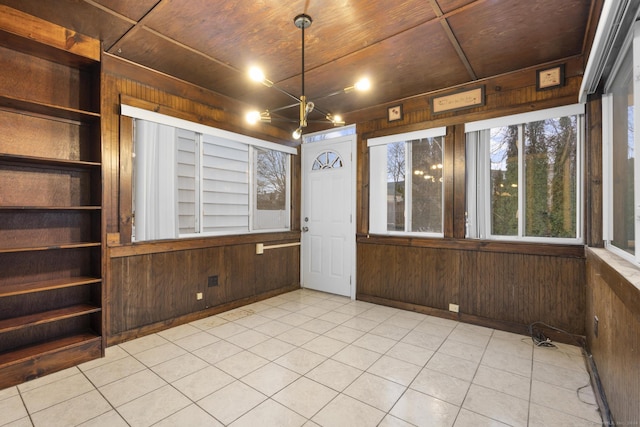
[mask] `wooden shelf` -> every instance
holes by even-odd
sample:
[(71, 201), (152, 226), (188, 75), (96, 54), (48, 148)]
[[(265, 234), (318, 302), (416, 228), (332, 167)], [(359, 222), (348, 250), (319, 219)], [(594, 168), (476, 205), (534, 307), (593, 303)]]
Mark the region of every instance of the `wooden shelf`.
[(98, 113), (60, 106), (48, 104), (30, 100), (13, 97), (5, 95), (0, 95), (0, 107), (8, 108), (57, 118), (85, 122), (92, 122), (100, 119), (100, 114)]
[(102, 279), (98, 278), (85, 276), (80, 276), (78, 277), (73, 277), (41, 281), (19, 284), (5, 285), (0, 288), (0, 297), (4, 297), (45, 291), (70, 287), (86, 285), (100, 283)]
[(98, 242), (79, 242), (77, 243), (69, 243), (55, 244), (44, 246), (25, 247), (7, 248), (0, 248), (0, 253), (7, 253), (28, 252), (43, 251), (65, 249), (87, 248), (94, 247), (100, 247), (102, 243)]
[(101, 48), (99, 40), (90, 38), (66, 28), (4, 5), (0, 5), (0, 44), (22, 51), (35, 56), (74, 66), (79, 66), (96, 63), (100, 61)]
[(0, 186), (0, 317), (0, 388), (1, 389), (104, 356), (104, 315), (102, 307), (105, 296), (102, 281), (103, 190), (102, 186), (100, 93), (101, 79), (101, 45), (100, 41), (0, 4), (0, 63), (3, 67), (0, 89), (0, 119), (8, 125), (6, 142), (0, 150), (0, 171), (3, 181)]
[(70, 349), (94, 342), (101, 342), (101, 337), (95, 334), (86, 332), (71, 336), (36, 344), (0, 354), (0, 366), (9, 365), (31, 361), (36, 354), (41, 356), (61, 351)]
[(101, 163), (97, 162), (82, 161), (48, 158), (0, 153), (0, 162), (13, 163), (24, 165), (34, 165), (49, 166), (58, 168), (62, 167), (76, 169), (93, 169), (100, 168)]
[(76, 305), (48, 311), (24, 316), (0, 320), (0, 333), (8, 332), (47, 323), (97, 312), (101, 311), (101, 308), (93, 305), (85, 304)]

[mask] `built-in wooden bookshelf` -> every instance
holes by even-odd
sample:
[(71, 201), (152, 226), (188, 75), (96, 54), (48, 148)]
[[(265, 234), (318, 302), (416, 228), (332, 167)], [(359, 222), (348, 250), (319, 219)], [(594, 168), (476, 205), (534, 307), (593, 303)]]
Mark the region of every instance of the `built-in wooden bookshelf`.
[(100, 42), (10, 8), (0, 5), (0, 110), (0, 257), (0, 389), (78, 364), (104, 355), (102, 261), (102, 185), (100, 111)]

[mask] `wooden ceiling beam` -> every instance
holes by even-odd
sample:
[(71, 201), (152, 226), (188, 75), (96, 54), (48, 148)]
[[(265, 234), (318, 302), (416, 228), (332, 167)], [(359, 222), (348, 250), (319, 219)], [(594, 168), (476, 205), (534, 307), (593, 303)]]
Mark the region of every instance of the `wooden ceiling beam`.
[[(116, 12), (112, 10), (107, 8), (102, 9), (112, 14), (133, 24), (133, 26), (126, 32), (115, 42), (109, 47), (105, 47), (105, 52), (110, 52), (127, 37), (131, 34), (136, 32), (140, 28), (144, 27), (144, 21), (163, 3), (167, 3), (167, 0), (158, 0), (155, 5), (148, 10), (137, 22), (121, 15)], [(84, 0), (92, 4), (93, 4), (92, 0)]]
[(429, 0), (429, 1), (434, 12), (439, 20), (453, 47), (470, 76), (471, 80), (477, 80), (478, 78), (461, 46), (451, 28), (441, 9), (436, 0)]

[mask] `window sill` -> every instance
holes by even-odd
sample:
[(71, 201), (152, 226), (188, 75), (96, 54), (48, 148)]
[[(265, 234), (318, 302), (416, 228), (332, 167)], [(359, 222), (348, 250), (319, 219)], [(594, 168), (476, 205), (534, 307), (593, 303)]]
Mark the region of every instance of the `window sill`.
[(497, 241), (470, 239), (434, 238), (420, 238), (413, 236), (397, 236), (366, 234), (357, 234), (357, 244), (374, 244), (445, 249), (484, 252), (511, 253), (518, 253), (526, 255), (553, 256), (565, 258), (578, 258), (585, 259), (585, 254), (584, 245), (574, 245), (504, 241)]
[(603, 248), (587, 248), (587, 263), (602, 279), (613, 291), (627, 308), (640, 320), (640, 267), (637, 266), (608, 250)]

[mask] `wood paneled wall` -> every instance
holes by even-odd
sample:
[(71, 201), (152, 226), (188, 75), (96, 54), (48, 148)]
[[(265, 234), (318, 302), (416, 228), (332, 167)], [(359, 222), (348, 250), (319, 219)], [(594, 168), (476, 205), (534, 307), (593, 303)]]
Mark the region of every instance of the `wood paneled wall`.
[[(575, 103), (581, 82), (582, 58), (577, 57), (566, 60), (567, 79), (565, 86), (548, 91), (535, 91), (535, 69), (525, 70), (475, 83), (485, 85), (486, 97), (484, 106), (441, 114), (433, 114), (429, 106), (430, 95), (408, 99), (403, 103), (404, 117), (402, 121), (388, 123), (383, 109), (373, 109), (357, 113), (359, 141), (358, 189), (357, 298), (526, 334), (528, 323), (541, 321), (575, 334), (584, 335), (585, 291), (585, 264), (583, 245), (547, 245), (465, 240), (466, 183), (464, 123), (479, 120)], [(444, 239), (424, 239), (368, 235), (369, 193), (368, 138), (431, 128), (446, 125), (444, 168), (445, 185), (444, 204)], [(460, 313), (456, 314), (448, 311), (449, 303), (459, 304)], [(553, 335), (553, 339), (572, 340), (560, 335)]]
[[(562, 247), (546, 253), (544, 249), (533, 245), (503, 244), (494, 247), (489, 243), (461, 244), (451, 241), (416, 242), (408, 240), (362, 235), (358, 240), (358, 299), (376, 302), (523, 334), (527, 333), (527, 325), (536, 321), (542, 321), (575, 334), (584, 335), (585, 290), (583, 249), (579, 247)], [(459, 305), (459, 313), (448, 312), (450, 303)], [(565, 341), (566, 337), (553, 337)]]
[[(613, 417), (617, 425), (624, 426), (640, 425), (640, 291), (637, 283), (632, 283), (628, 275), (637, 276), (637, 268), (615, 256), (605, 249), (587, 249), (586, 278), (587, 282), (586, 315), (587, 343), (597, 368)], [(598, 317), (598, 335), (595, 334), (594, 316)]]
[[(221, 243), (214, 240), (202, 248), (154, 251), (146, 254), (120, 256), (121, 248), (114, 248), (110, 253), (111, 268), (109, 318), (109, 342), (114, 343), (252, 302), (262, 298), (299, 287), (299, 249), (295, 247), (266, 250), (263, 255), (256, 255), (256, 243), (232, 244), (228, 242)], [(208, 278), (217, 275), (218, 285), (208, 287)], [(203, 299), (197, 300), (196, 293), (202, 293)], [(264, 242), (256, 236), (255, 241)]]
[[(125, 120), (119, 115), (121, 99), (126, 98), (154, 111), (275, 142), (289, 141), (288, 133), (261, 124), (255, 131), (243, 128), (242, 105), (221, 96), (170, 77), (103, 54), (102, 112), (104, 211), (103, 221), (108, 236), (105, 261), (106, 334), (109, 345), (202, 317), (279, 293), (298, 288), (300, 275), (299, 246), (269, 250), (256, 256), (255, 243), (276, 244), (300, 241), (299, 231), (154, 242), (131, 243), (131, 189), (132, 163), (130, 158), (132, 145), (131, 120)], [(299, 215), (299, 156), (293, 156), (293, 181), (292, 214), (294, 231), (299, 223), (296, 219)], [(218, 276), (218, 286), (208, 287), (208, 276)], [(203, 293), (203, 298), (198, 301), (196, 293)]]

